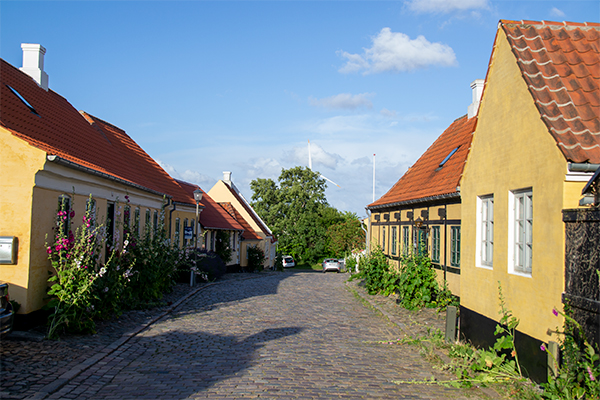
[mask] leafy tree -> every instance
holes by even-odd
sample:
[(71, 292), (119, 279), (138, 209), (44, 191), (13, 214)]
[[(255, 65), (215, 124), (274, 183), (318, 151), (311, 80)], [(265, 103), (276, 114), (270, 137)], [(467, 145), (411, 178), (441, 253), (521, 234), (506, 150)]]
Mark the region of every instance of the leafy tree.
[(294, 258), (307, 262), (314, 262), (327, 252), (327, 238), (326, 234), (329, 221), (336, 218), (338, 211), (328, 206), (325, 195), (326, 181), (320, 177), (318, 173), (304, 167), (295, 167), (287, 170), (283, 169), (276, 184), (273, 180), (259, 178), (249, 183), (253, 191), (252, 200), (252, 206), (270, 228), (279, 240), (279, 250), (284, 254), (291, 254)]
[(327, 230), (328, 244), (328, 249), (331, 256), (340, 258), (346, 255), (353, 250), (358, 249), (362, 250), (365, 246), (365, 234), (361, 227), (361, 223), (355, 213), (346, 212), (342, 221), (329, 226)]

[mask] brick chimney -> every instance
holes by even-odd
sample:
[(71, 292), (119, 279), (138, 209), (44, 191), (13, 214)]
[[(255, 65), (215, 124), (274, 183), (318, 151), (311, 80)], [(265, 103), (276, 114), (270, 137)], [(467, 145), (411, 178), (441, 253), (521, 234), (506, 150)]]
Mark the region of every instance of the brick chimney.
[(23, 66), (20, 70), (32, 77), (38, 84), (42, 88), (47, 91), (48, 89), (48, 76), (44, 69), (44, 56), (46, 52), (45, 48), (39, 44), (34, 44), (22, 43), (21, 45), (23, 52)]

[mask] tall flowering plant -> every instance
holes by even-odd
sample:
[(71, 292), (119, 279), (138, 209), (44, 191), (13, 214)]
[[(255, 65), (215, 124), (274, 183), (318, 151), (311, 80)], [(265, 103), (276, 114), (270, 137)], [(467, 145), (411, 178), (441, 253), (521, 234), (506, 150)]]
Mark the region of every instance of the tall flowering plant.
[(49, 318), (48, 338), (56, 338), (62, 331), (81, 332), (95, 332), (95, 324), (93, 319), (95, 314), (94, 303), (95, 299), (94, 288), (94, 282), (101, 275), (97, 270), (98, 260), (105, 237), (104, 228), (96, 225), (88, 211), (82, 220), (82, 224), (73, 233), (71, 226), (75, 213), (67, 203), (63, 203), (57, 213), (54, 239), (52, 244), (46, 244), (47, 253), (52, 265), (52, 271), (48, 281), (52, 284), (47, 294), (53, 297), (46, 307), (52, 312)]

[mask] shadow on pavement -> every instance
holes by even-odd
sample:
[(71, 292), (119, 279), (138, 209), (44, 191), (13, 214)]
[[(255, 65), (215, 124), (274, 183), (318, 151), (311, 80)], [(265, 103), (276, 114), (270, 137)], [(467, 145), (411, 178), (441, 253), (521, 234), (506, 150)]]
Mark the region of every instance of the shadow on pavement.
[(299, 334), (303, 329), (297, 326), (267, 329), (242, 339), (235, 336), (210, 334), (203, 332), (193, 333), (177, 331), (169, 331), (155, 335), (139, 337), (127, 352), (121, 355), (124, 359), (124, 368), (116, 374), (109, 384), (103, 387), (98, 394), (99, 398), (113, 395), (123, 398), (137, 398), (141, 396), (154, 396), (160, 398), (175, 390), (184, 398), (206, 389), (243, 371), (258, 363), (261, 357), (260, 350), (266, 342), (280, 339), (285, 337)]

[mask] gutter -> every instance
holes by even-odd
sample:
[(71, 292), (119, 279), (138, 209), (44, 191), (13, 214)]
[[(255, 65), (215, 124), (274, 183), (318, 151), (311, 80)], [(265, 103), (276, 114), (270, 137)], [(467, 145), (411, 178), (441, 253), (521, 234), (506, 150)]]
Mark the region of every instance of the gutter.
[(368, 207), (365, 208), (368, 210), (373, 210), (387, 208), (391, 207), (409, 205), (419, 203), (434, 201), (441, 200), (445, 200), (449, 199), (460, 198), (461, 196), (460, 192), (454, 192), (452, 193), (427, 197), (416, 199), (403, 201)]
[(87, 173), (93, 175), (97, 176), (132, 187), (157, 195), (165, 197), (168, 199), (172, 199), (172, 196), (140, 185), (114, 176), (76, 163), (55, 155), (47, 155), (47, 160), (54, 163)]
[(568, 164), (568, 168), (569, 172), (593, 172), (597, 171), (600, 167), (600, 164), (584, 163), (573, 163), (569, 162)]

